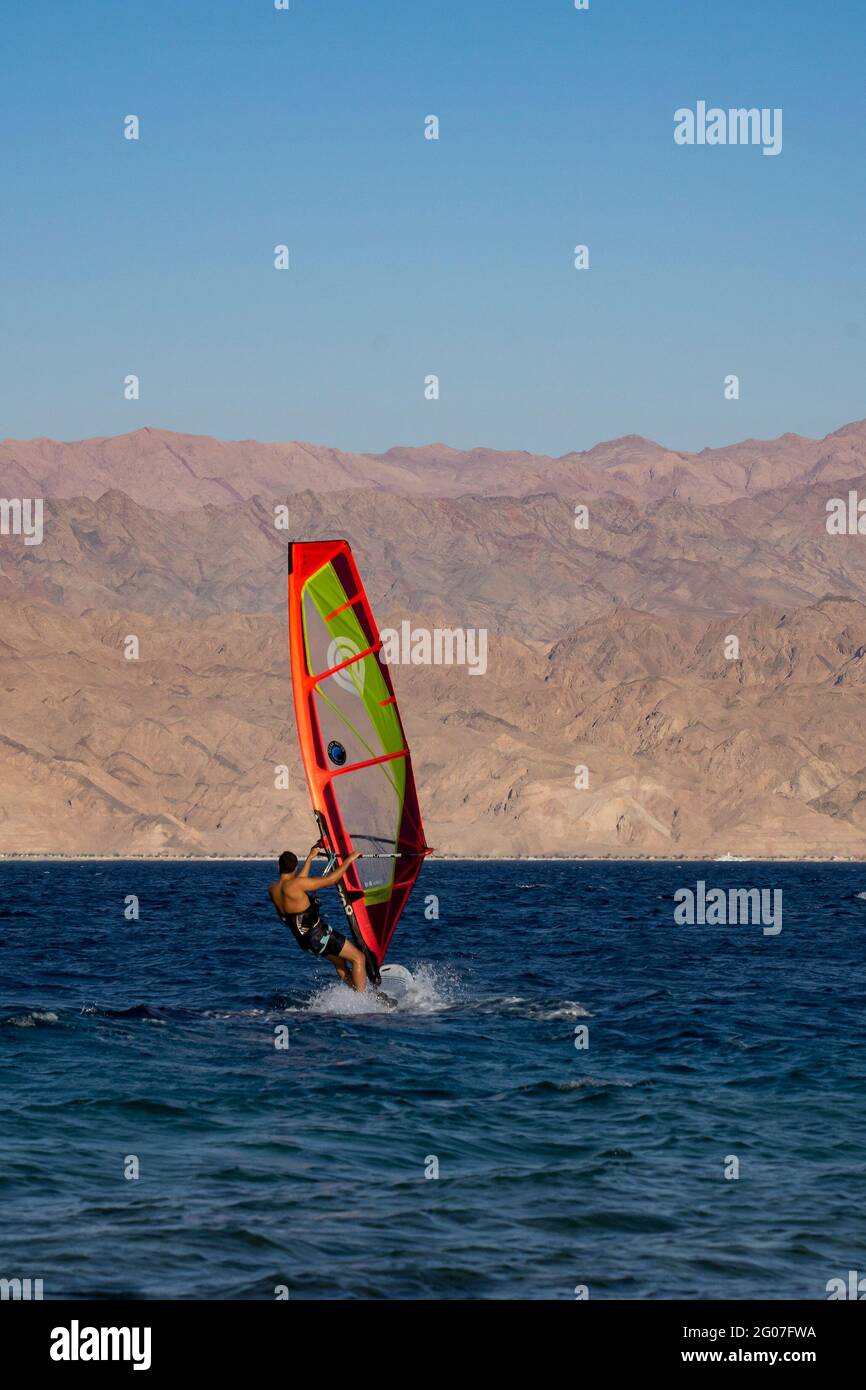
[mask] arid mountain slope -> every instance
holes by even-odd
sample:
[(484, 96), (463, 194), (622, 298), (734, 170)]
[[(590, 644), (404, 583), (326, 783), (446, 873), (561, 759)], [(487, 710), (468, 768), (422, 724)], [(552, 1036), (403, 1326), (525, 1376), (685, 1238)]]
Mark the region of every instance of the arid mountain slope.
[[(866, 681), (866, 606), (832, 599), (791, 613), (756, 609), (732, 623), (619, 611), (583, 625), (553, 647), (500, 635), (492, 644), (489, 674), (481, 679), (457, 668), (400, 668), (395, 674), (417, 760), (431, 840), (443, 854), (708, 855), (860, 855), (866, 826), (866, 760), (862, 738)], [(43, 606), (0, 605), (2, 684), (0, 852), (131, 854), (270, 854), (309, 838), (312, 826), (289, 715), (284, 627), (274, 616), (211, 618), (182, 623), (99, 611), (78, 618)], [(142, 644), (139, 661), (126, 660), (122, 642), (132, 631)], [(741, 660), (726, 660), (723, 642), (733, 632), (740, 638)], [(276, 787), (281, 764), (289, 768), (289, 790)], [(588, 787), (575, 788), (575, 768), (588, 770)]]
[[(605, 498), (591, 505), (589, 530), (576, 530), (571, 505), (551, 493), (525, 498), (409, 498), (367, 489), (322, 498), (309, 491), (291, 499), (288, 531), (276, 529), (274, 507), (261, 499), (173, 514), (146, 509), (116, 490), (95, 501), (80, 498), (47, 502), (44, 544), (28, 548), (19, 537), (0, 538), (0, 597), (45, 600), (79, 614), (93, 607), (118, 607), (181, 619), (240, 611), (284, 614), (286, 537), (346, 536), (357, 550), (380, 619), (404, 616), (554, 641), (591, 616), (618, 605), (654, 612), (735, 613), (760, 604), (810, 604), (830, 593), (866, 599), (866, 537), (828, 535), (825, 506), (834, 489), (813, 485), (772, 490), (752, 499), (709, 507), (668, 499), (640, 508), (625, 499)], [(866, 497), (865, 474), (849, 482)]]
[[(381, 625), (484, 628), (489, 634), (487, 674), (434, 666), (400, 668), (396, 680), (413, 745), (430, 841), (445, 853), (712, 856), (716, 854), (862, 855), (865, 819), (866, 536), (827, 534), (826, 500), (851, 488), (866, 497), (866, 427), (860, 423), (817, 442), (790, 437), (692, 456), (672, 455), (640, 440), (621, 440), (563, 460), (442, 449), (394, 450), (377, 459), (297, 446), (229, 445), (156, 431), (67, 447), (42, 440), (0, 446), (0, 496), (48, 494), (43, 544), (0, 535), (0, 853), (227, 854), (271, 853), (310, 834), (311, 823), (292, 730), (286, 639), (286, 538), (346, 535), (355, 547)], [(589, 504), (589, 528), (575, 528), (575, 503)], [(142, 643), (139, 661), (123, 655), (129, 634)], [(289, 790), (278, 788), (279, 766), (290, 768)], [(288, 527), (275, 507), (289, 502)]]

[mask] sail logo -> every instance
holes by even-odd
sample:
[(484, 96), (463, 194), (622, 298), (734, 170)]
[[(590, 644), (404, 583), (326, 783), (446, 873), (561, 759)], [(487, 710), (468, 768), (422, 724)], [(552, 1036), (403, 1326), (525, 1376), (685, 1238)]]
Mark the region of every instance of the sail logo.
[(468, 667), (468, 675), (484, 675), (487, 670), (487, 645), (488, 633), (486, 629), (414, 628), (404, 619), (399, 632), (395, 629), (383, 629), (381, 633), (382, 648), (379, 659), (383, 665), (460, 665)]
[(333, 639), (328, 648), (327, 657), (327, 670), (349, 661), (354, 662), (351, 666), (335, 671), (332, 678), (340, 688), (348, 693), (359, 696), (363, 693), (365, 677), (365, 662), (353, 660), (360, 655), (360, 649), (351, 638), (344, 636)]
[(16, 499), (0, 498), (0, 536), (24, 536), (24, 544), (28, 546), (41, 545), (44, 537), (43, 525), (44, 511), (43, 499)]

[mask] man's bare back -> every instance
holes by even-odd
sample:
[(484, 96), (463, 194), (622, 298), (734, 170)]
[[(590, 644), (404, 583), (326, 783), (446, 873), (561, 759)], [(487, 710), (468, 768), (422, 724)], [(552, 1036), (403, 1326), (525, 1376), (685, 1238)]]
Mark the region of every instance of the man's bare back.
[(366, 989), (366, 960), (359, 948), (330, 926), (320, 914), (316, 890), (339, 883), (352, 863), (361, 856), (354, 852), (333, 872), (317, 877), (310, 876), (310, 867), (321, 847), (317, 842), (311, 849), (303, 866), (299, 868), (297, 856), (287, 851), (279, 857), (279, 880), (269, 885), (269, 894), (279, 916), (288, 925), (300, 947), (331, 962), (342, 980), (360, 993)]

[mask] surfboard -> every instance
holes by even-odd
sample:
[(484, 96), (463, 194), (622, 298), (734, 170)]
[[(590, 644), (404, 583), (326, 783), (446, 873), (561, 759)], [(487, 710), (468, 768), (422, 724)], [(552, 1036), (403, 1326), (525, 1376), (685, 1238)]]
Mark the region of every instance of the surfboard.
[(410, 971), (405, 967), (396, 963), (387, 963), (381, 966), (380, 974), (381, 978), (380, 991), (390, 1000), (399, 1005), (408, 998), (414, 987), (414, 979)]

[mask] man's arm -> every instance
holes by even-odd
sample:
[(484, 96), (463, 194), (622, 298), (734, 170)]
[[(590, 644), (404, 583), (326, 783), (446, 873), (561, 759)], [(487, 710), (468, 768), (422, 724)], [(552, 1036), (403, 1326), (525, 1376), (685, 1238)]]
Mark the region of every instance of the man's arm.
[(310, 868), (314, 859), (317, 855), (321, 847), (321, 841), (317, 841), (311, 848), (305, 861), (298, 874), (298, 880), (305, 877), (309, 876)]
[[(322, 887), (331, 886), (340, 882), (350, 867), (360, 857), (360, 852), (355, 851), (344, 860), (342, 864), (332, 872), (317, 878), (308, 878), (300, 876), (295, 881), (300, 888), (306, 892)], [(309, 866), (305, 865), (305, 872)]]

